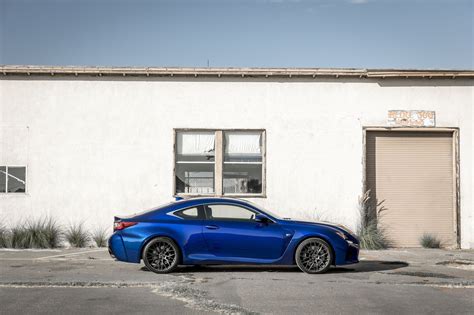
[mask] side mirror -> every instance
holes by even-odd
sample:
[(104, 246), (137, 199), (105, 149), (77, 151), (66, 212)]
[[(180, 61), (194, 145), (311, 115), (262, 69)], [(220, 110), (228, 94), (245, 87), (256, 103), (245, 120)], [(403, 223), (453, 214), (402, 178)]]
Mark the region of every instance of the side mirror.
[(256, 214), (255, 218), (255, 222), (260, 223), (266, 224), (274, 222), (271, 219), (266, 216), (262, 214)]

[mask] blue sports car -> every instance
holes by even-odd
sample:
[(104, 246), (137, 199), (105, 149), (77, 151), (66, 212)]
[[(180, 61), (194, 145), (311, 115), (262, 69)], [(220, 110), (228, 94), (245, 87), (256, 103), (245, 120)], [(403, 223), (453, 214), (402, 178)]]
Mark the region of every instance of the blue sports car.
[(142, 260), (148, 269), (157, 273), (167, 273), (176, 269), (178, 265), (235, 264), (261, 264), (296, 265), (305, 273), (322, 273), (328, 270), (331, 265), (342, 265), (358, 263), (359, 242), (355, 235), (348, 229), (342, 226), (323, 223), (296, 221), (280, 218), (254, 204), (242, 200), (226, 198), (193, 198), (181, 200), (126, 218), (115, 217), (114, 232), (108, 242), (110, 254), (118, 260), (137, 264)]

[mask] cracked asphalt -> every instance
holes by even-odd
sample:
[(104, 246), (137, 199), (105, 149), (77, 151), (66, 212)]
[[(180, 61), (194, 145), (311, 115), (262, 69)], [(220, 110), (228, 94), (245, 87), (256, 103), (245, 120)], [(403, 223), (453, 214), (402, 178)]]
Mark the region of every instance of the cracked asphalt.
[(413, 249), (407, 250), (361, 251), (361, 263), (342, 268), (334, 268), (324, 275), (310, 275), (302, 273), (295, 267), (253, 266), (192, 266), (179, 268), (177, 272), (165, 275), (158, 275), (148, 271), (141, 265), (116, 262), (109, 257), (106, 249), (85, 249), (41, 250), (0, 250), (0, 314), (86, 314), (107, 313), (122, 314), (129, 313), (152, 314), (206, 314), (213, 313), (236, 314), (330, 314), (356, 313), (373, 314), (472, 314), (474, 307), (474, 251)]

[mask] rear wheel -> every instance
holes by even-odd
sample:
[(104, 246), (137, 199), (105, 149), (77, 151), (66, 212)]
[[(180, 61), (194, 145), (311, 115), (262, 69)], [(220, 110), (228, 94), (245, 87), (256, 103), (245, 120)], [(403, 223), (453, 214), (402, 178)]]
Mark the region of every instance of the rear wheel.
[(298, 266), (301, 270), (307, 273), (313, 274), (322, 273), (326, 272), (330, 267), (333, 257), (332, 251), (330, 245), (322, 239), (318, 238), (310, 238), (303, 241), (297, 248), (295, 255), (295, 259)]
[(151, 271), (158, 273), (168, 273), (173, 271), (177, 267), (180, 260), (180, 252), (178, 247), (173, 240), (166, 237), (159, 237), (151, 240), (144, 248), (142, 258), (147, 268)]

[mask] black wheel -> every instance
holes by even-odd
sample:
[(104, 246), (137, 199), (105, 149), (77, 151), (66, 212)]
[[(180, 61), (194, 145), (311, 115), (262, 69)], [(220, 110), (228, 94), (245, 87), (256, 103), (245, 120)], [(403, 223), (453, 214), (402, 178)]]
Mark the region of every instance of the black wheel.
[(173, 240), (166, 237), (157, 237), (159, 238), (152, 239), (145, 247), (143, 251), (142, 258), (147, 268), (151, 271), (158, 273), (168, 273), (173, 271), (177, 267), (180, 260), (180, 252), (178, 247)]
[(323, 273), (327, 271), (330, 267), (333, 257), (332, 251), (330, 245), (322, 239), (316, 238), (310, 238), (303, 241), (297, 248), (295, 255), (295, 259), (298, 266), (302, 271), (308, 273), (312, 274)]

